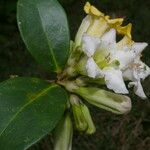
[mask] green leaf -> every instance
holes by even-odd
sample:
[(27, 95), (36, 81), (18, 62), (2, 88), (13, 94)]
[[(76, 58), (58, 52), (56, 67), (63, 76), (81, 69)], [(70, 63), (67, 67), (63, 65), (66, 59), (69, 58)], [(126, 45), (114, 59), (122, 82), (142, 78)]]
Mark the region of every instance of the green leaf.
[(0, 150), (21, 150), (26, 149), (39, 140), (53, 129), (61, 118), (64, 112), (66, 106), (67, 96), (65, 90), (59, 86), (55, 84), (51, 84), (45, 81), (35, 78), (14, 78), (1, 83), (0, 86)]
[(45, 69), (49, 71), (60, 72), (63, 68), (66, 63), (66, 61), (68, 57), (70, 36), (69, 33), (67, 18), (65, 13), (63, 9), (59, 3), (55, 0), (20, 0), (18, 1), (17, 10), (17, 19), (19, 28), (23, 39), (28, 49), (34, 57)]

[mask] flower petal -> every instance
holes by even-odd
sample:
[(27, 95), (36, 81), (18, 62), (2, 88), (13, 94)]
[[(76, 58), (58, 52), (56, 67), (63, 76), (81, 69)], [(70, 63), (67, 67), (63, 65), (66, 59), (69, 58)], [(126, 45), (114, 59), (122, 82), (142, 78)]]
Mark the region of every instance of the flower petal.
[(133, 74), (136, 80), (137, 79), (140, 80), (138, 79), (143, 79), (143, 80), (148, 76), (150, 75), (150, 69), (146, 64), (141, 61), (140, 61), (137, 63), (134, 64), (138, 66), (133, 70)]
[(134, 90), (135, 94), (143, 99), (146, 99), (147, 98), (145, 94), (142, 86), (140, 80), (135, 82), (130, 82), (129, 85), (129, 87), (134, 86)]
[(130, 67), (128, 68), (127, 69), (123, 71), (123, 77), (125, 80), (129, 80), (133, 81), (134, 79), (133, 71)]
[(120, 24), (122, 24), (124, 19), (122, 18), (120, 18), (110, 19), (110, 16), (105, 16), (105, 18), (110, 26), (112, 28), (116, 28), (116, 29), (122, 25)]
[(104, 34), (101, 38), (102, 41), (109, 43), (116, 43), (116, 30), (114, 29), (110, 29), (109, 31)]
[(127, 88), (126, 87), (122, 77), (122, 72), (119, 70), (117, 70), (113, 68), (106, 68), (108, 69), (104, 69), (103, 73), (104, 71), (105, 80), (106, 84), (109, 89), (111, 89), (116, 93), (120, 93), (127, 94), (128, 92)]
[(98, 17), (103, 16), (105, 15), (101, 12), (95, 7), (88, 2), (87, 1), (84, 7), (84, 11), (88, 14), (94, 15)]
[(91, 21), (91, 16), (89, 15), (87, 15), (83, 20), (76, 35), (75, 40), (76, 47), (79, 46), (80, 46), (82, 39), (83, 32), (84, 33), (85, 33), (90, 25)]
[(133, 37), (131, 36), (132, 24), (130, 22), (128, 25), (124, 26), (119, 26), (117, 29), (118, 33), (124, 35), (125, 35), (131, 39)]
[(89, 77), (96, 78), (97, 76), (101, 76), (102, 72), (101, 71), (93, 59), (94, 58), (89, 58), (86, 65), (86, 69)]
[(129, 80), (134, 81), (142, 79), (143, 80), (148, 76), (150, 75), (150, 68), (144, 63), (139, 59), (141, 58), (139, 58), (135, 60), (134, 63), (129, 66), (129, 68), (128, 68), (123, 72), (123, 76), (124, 78)]
[(83, 45), (82, 46), (83, 50), (88, 57), (91, 57), (94, 53), (100, 43), (100, 39), (95, 37), (90, 36), (86, 34), (84, 34), (83, 37), (82, 41), (83, 39)]
[(132, 39), (125, 35), (122, 39), (123, 40), (121, 40), (117, 43), (117, 47), (121, 49), (122, 48), (126, 45), (129, 46), (133, 44), (134, 43)]
[(147, 43), (143, 42), (144, 43), (136, 42), (131, 46), (131, 50), (133, 50), (136, 54), (140, 54), (148, 45)]
[(95, 37), (100, 37), (105, 33), (103, 32), (107, 32), (106, 31), (109, 27), (108, 23), (107, 22), (104, 18), (100, 17), (92, 17), (92, 19), (93, 19), (91, 24), (89, 28), (88, 29), (87, 34)]
[(125, 48), (127, 49), (121, 50), (114, 51), (116, 52), (112, 54), (112, 61), (117, 60), (120, 62), (120, 67), (119, 65), (120, 69), (124, 69), (130, 65), (134, 60), (136, 56), (134, 52), (130, 50), (128, 49), (130, 48)]

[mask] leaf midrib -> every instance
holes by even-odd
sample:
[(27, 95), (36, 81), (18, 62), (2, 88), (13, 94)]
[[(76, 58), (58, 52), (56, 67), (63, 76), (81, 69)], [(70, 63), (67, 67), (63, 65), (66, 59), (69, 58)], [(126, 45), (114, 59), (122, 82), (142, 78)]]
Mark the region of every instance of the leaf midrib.
[(60, 69), (59, 65), (58, 65), (56, 60), (55, 55), (52, 48), (51, 49), (50, 43), (48, 39), (48, 37), (45, 30), (44, 26), (42, 22), (42, 21), (41, 17), (42, 19), (39, 8), (38, 9), (38, 5), (36, 5), (36, 7), (38, 11), (37, 11), (39, 15), (40, 20), (42, 27), (42, 28), (44, 32), (44, 34), (46, 38), (50, 52), (52, 56), (52, 58), (56, 68), (56, 71), (59, 71)]
[(38, 100), (38, 98), (44, 95), (51, 89), (55, 87), (57, 87), (57, 85), (53, 85), (49, 86), (48, 88), (46, 88), (43, 90), (33, 98), (30, 99), (28, 103), (24, 104), (12, 117), (12, 119), (10, 119), (10, 120), (6, 126), (2, 131), (0, 134), (0, 138), (2, 136), (4, 132), (7, 128), (13, 121), (14, 119), (15, 121), (15, 119), (22, 111), (36, 100)]

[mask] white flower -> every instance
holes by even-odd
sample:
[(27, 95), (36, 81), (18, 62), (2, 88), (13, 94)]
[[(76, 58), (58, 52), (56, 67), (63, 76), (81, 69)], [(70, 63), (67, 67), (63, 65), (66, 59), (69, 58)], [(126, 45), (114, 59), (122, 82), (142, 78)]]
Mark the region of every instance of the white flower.
[[(83, 20), (76, 35), (75, 42), (75, 48), (80, 47), (85, 54), (85, 57), (82, 57), (76, 70), (81, 74), (86, 75), (92, 78), (104, 78), (107, 87), (117, 93), (122, 93), (127, 95), (128, 91), (124, 82), (126, 79), (131, 81), (129, 86), (134, 86), (134, 90), (137, 95), (143, 98), (147, 98), (144, 92), (141, 84), (141, 80), (145, 79), (150, 73), (150, 68), (140, 61), (140, 57), (141, 53), (148, 44), (143, 42), (144, 43), (134, 42), (132, 39), (131, 33), (132, 25), (130, 22), (127, 26), (122, 26), (124, 18), (119, 18), (111, 19), (110, 16), (106, 15), (100, 11), (95, 7), (88, 2), (84, 5), (84, 10), (87, 15)], [(116, 31), (118, 35), (119, 34), (123, 35), (123, 39), (116, 43)], [(146, 67), (146, 70), (142, 69)]]
[[(85, 33), (83, 34), (82, 39), (82, 49), (85, 54), (88, 58), (86, 65), (87, 74), (89, 77), (96, 78), (100, 78), (104, 77), (105, 81), (107, 87), (117, 93), (120, 93), (127, 94), (128, 92), (123, 79), (125, 78), (132, 81), (129, 85), (134, 85), (135, 94), (143, 98), (146, 98), (143, 89), (141, 85), (140, 80), (145, 78), (146, 77), (150, 74), (150, 70), (148, 66), (141, 62), (139, 58), (143, 50), (147, 45), (147, 43), (138, 43), (128, 44), (124, 43), (125, 38), (123, 38), (120, 42), (116, 43), (116, 30), (114, 29), (110, 29), (109, 31), (103, 34), (100, 38), (96, 37), (94, 37)], [(138, 67), (134, 67), (137, 66), (134, 64), (139, 64)], [(123, 43), (120, 45), (121, 41)], [(146, 70), (143, 69), (146, 68)]]
[(141, 84), (141, 80), (143, 80), (148, 76), (150, 75), (150, 68), (140, 60), (139, 56), (138, 58), (136, 58), (134, 62), (131, 64), (130, 65), (123, 73), (123, 77), (126, 79), (133, 81), (129, 83), (129, 87), (134, 86), (134, 88), (135, 94), (139, 96), (144, 99), (146, 98), (146, 96), (143, 89)]

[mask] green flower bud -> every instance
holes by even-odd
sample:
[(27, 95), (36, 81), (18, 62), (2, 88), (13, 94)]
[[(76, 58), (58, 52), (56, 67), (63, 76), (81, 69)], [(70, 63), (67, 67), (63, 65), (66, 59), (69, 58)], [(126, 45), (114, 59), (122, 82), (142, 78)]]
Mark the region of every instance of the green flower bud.
[(87, 84), (86, 79), (87, 77), (80, 76), (82, 77), (78, 77), (75, 81), (78, 86), (86, 86)]
[(88, 58), (87, 56), (83, 56), (81, 60), (80, 58), (80, 61), (76, 64), (75, 68), (77, 71), (79, 73), (83, 75), (87, 75), (87, 71), (85, 66), (86, 66)]
[(70, 150), (72, 149), (72, 145), (73, 129), (72, 122), (70, 117), (69, 114), (66, 114), (61, 121), (60, 121), (55, 130), (55, 139), (54, 150)]
[(79, 60), (81, 55), (83, 52), (81, 49), (81, 47), (77, 47), (75, 48), (73, 44), (72, 46), (72, 50), (70, 51), (70, 55), (67, 63), (69, 66), (73, 66), (76, 65), (76, 61), (78, 61)]
[(76, 65), (80, 58), (83, 52), (82, 52), (80, 47), (76, 47), (76, 49), (73, 45), (71, 52), (70, 51), (70, 55), (68, 59), (66, 68), (64, 72), (67, 76), (72, 77), (74, 77), (78, 75), (78, 72), (76, 68)]
[(89, 110), (86, 105), (83, 104), (79, 98), (75, 95), (71, 95), (70, 97), (70, 101), (72, 105), (72, 109), (75, 122), (75, 127), (76, 125), (77, 130), (81, 131), (85, 131), (87, 134), (91, 134), (95, 132), (95, 127), (90, 114)]
[(79, 99), (76, 95), (71, 95), (70, 97), (70, 101), (72, 105), (72, 109), (75, 123), (75, 125), (77, 129), (77, 130), (81, 131), (85, 131), (87, 129), (87, 125), (88, 126), (83, 113), (81, 107), (82, 104), (80, 104)]
[(90, 112), (87, 106), (85, 105), (81, 105), (81, 109), (85, 118), (86, 121), (88, 125), (88, 127), (86, 131), (87, 134), (93, 134), (96, 130), (95, 126), (91, 117)]
[(98, 88), (85, 87), (81, 87), (79, 88), (74, 90), (75, 93), (79, 95), (90, 103), (98, 107), (117, 114), (123, 114), (129, 112), (131, 109), (131, 101), (129, 97), (123, 95), (117, 94), (103, 90), (102, 90)]
[(77, 75), (77, 71), (76, 71), (74, 66), (68, 66), (65, 71), (66, 76), (73, 77), (75, 77)]

